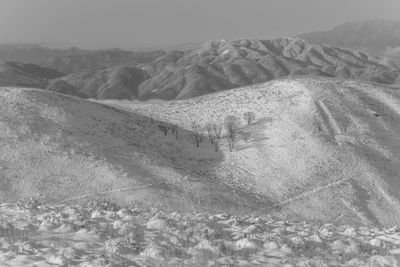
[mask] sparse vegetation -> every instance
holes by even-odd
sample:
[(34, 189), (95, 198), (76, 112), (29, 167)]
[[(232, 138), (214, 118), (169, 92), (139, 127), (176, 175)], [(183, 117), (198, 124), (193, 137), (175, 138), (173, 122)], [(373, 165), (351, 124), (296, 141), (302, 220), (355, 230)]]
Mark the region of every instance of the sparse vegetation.
[(246, 120), (247, 125), (249, 125), (253, 122), (254, 122), (256, 118), (256, 114), (253, 112), (245, 112), (243, 115), (245, 122)]
[(223, 127), (221, 124), (212, 124), (213, 132), (214, 130), (214, 135), (216, 139), (220, 139), (221, 137), (221, 135)]
[(252, 133), (243, 131), (241, 132), (240, 133), (240, 134), (245, 142), (247, 143), (251, 136), (251, 134)]
[(347, 133), (348, 129), (349, 128), (351, 123), (349, 119), (346, 118), (342, 120), (342, 125), (344, 133)]
[(196, 122), (192, 122), (191, 126), (191, 130), (190, 135), (193, 142), (196, 146), (197, 147), (199, 147), (202, 142), (203, 142), (203, 138), (202, 129), (201, 125), (197, 124)]
[(218, 140), (215, 140), (214, 142), (214, 146), (215, 152), (219, 152), (219, 145)]
[(206, 123), (205, 128), (207, 132), (209, 142), (210, 142), (212, 145), (214, 141), (213, 130), (213, 124), (209, 123)]
[(161, 124), (157, 126), (159, 127), (157, 128), (161, 129), (159, 130), (163, 132), (166, 137), (168, 133), (168, 132), (170, 129), (169, 125), (165, 124)]
[(178, 126), (174, 125), (171, 125), (170, 127), (172, 135), (174, 135), (177, 140), (178, 138), (178, 133), (179, 131)]
[(224, 125), (226, 129), (228, 139), (229, 147), (230, 151), (232, 152), (235, 140), (236, 140), (240, 126), (240, 121), (236, 116), (230, 115), (226, 117), (224, 121)]

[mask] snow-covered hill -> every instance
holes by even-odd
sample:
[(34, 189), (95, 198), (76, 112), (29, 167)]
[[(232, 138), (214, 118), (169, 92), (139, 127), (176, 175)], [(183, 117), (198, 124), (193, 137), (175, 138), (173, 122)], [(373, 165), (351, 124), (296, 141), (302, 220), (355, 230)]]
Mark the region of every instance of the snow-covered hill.
[(255, 199), (252, 195), (240, 191), (236, 194), (232, 194), (231, 186), (215, 178), (215, 168), (223, 159), (223, 153), (214, 151), (212, 146), (204, 144), (198, 149), (193, 146), (186, 130), (178, 128), (178, 139), (169, 133), (166, 137), (159, 127), (162, 123), (144, 116), (81, 99), (41, 90), (14, 88), (0, 88), (0, 202), (17, 200), (33, 197), (45, 203), (59, 203), (83, 201), (95, 197), (104, 197), (122, 204), (137, 202), (148, 206), (172, 208), (179, 210), (191, 210), (195, 207), (199, 209), (212, 210), (243, 211), (257, 210), (261, 212), (270, 207), (268, 199)]
[(229, 152), (225, 139), (221, 141), (222, 160), (209, 171), (207, 176), (229, 183), (238, 188), (255, 192), (271, 201), (276, 211), (309, 219), (318, 219), (340, 223), (345, 223), (394, 225), (400, 222), (399, 146), (399, 129), (400, 96), (398, 90), (374, 84), (349, 81), (304, 78), (280, 80), (205, 96), (195, 99), (152, 104), (132, 104), (128, 102), (105, 102), (144, 115), (149, 116), (178, 125), (188, 130), (193, 120), (204, 126), (207, 122), (222, 123), (226, 115), (235, 115), (241, 118), (243, 113), (250, 111), (255, 112), (258, 120), (249, 126), (245, 126), (242, 131), (250, 132), (251, 136), (247, 143), (243, 139), (236, 142), (233, 152)]
[[(144, 104), (121, 101), (106, 101), (98, 103), (40, 90), (2, 88), (0, 96), (0, 146), (1, 178), (0, 201), (12, 201), (33, 197), (45, 203), (66, 203), (84, 201), (91, 198), (106, 198), (121, 204), (136, 203), (145, 206), (153, 206), (182, 211), (194, 210), (240, 213), (271, 213), (303, 219), (355, 224), (392, 226), (400, 222), (399, 181), (399, 110), (400, 98), (398, 90), (375, 84), (349, 81), (304, 78), (300, 79), (286, 79), (227, 91), (189, 100)], [(218, 141), (218, 150), (205, 138), (198, 149), (193, 143), (190, 134), (192, 121), (204, 126), (208, 123), (222, 124), (227, 115), (236, 115), (243, 122), (240, 131), (248, 133), (247, 143), (242, 137), (235, 141), (233, 151), (229, 151), (226, 133)], [(242, 118), (243, 113), (250, 111), (256, 113), (256, 121), (246, 126)], [(167, 124), (176, 126), (178, 138), (169, 131), (165, 136), (162, 126)]]

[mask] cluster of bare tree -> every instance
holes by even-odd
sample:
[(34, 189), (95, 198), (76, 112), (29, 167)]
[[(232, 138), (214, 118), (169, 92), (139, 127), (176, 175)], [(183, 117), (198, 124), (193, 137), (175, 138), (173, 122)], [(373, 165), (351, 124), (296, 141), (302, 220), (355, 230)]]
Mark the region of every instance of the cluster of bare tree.
[(141, 126), (144, 126), (149, 125), (154, 123), (154, 119), (151, 117), (143, 117), (143, 118), (136, 121), (137, 124)]
[(254, 122), (256, 118), (256, 114), (253, 112), (245, 112), (243, 115), (245, 122), (246, 120), (247, 125), (249, 125), (253, 122)]
[[(189, 135), (193, 143), (196, 147), (200, 147), (200, 145), (204, 140), (208, 140), (213, 146), (214, 144), (215, 152), (219, 152), (219, 141), (222, 137), (222, 131), (225, 127), (226, 135), (227, 140), (228, 138), (229, 149), (232, 153), (235, 141), (240, 137), (247, 143), (251, 136), (250, 132), (243, 131), (241, 120), (237, 117), (233, 115), (228, 115), (224, 120), (223, 124), (211, 123), (207, 123), (203, 126), (196, 122), (192, 122), (190, 131)], [(178, 140), (178, 130), (179, 128), (175, 125), (164, 123), (156, 125), (165, 136), (167, 136), (169, 132)], [(253, 112), (247, 112), (243, 114), (243, 118), (245, 122), (245, 125), (249, 125), (256, 120), (256, 114)], [(153, 118), (150, 118), (150, 123), (154, 123)]]
[[(232, 115), (228, 115), (225, 119), (223, 124), (207, 123), (203, 127), (199, 124), (195, 122), (192, 122), (190, 135), (193, 142), (198, 148), (206, 138), (212, 144), (214, 144), (215, 150), (217, 153), (219, 149), (219, 144), (218, 139), (220, 139), (223, 128), (225, 128), (229, 146), (230, 151), (232, 151), (234, 146), (235, 141), (236, 141), (240, 135), (246, 143), (247, 143), (251, 135), (250, 132), (241, 131), (241, 122), (239, 118)], [(247, 125), (249, 125), (256, 120), (256, 116), (254, 112), (247, 112), (242, 115)]]
[(163, 123), (158, 125), (159, 130), (163, 132), (166, 137), (169, 131), (170, 132), (171, 130), (171, 134), (177, 139), (178, 139), (178, 126), (170, 124)]
[(218, 139), (220, 139), (223, 126), (219, 124), (208, 123), (203, 127), (199, 124), (195, 122), (192, 122), (190, 136), (193, 142), (196, 146), (197, 147), (199, 147), (202, 142), (207, 138), (209, 142), (214, 145), (216, 153), (217, 152), (219, 151), (219, 146)]

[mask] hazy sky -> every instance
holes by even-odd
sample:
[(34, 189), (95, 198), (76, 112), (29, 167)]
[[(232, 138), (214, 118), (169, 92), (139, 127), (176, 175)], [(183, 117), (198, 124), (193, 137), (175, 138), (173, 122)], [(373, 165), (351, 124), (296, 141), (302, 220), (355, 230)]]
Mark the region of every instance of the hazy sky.
[(0, 43), (18, 42), (66, 44), (89, 48), (103, 48), (110, 47), (131, 48), (147, 46), (158, 46), (218, 39), (257, 38), (270, 38), (280, 36), (289, 36), (309, 31), (329, 29), (338, 24), (349, 21), (374, 18), (400, 20), (400, 0), (0, 0)]

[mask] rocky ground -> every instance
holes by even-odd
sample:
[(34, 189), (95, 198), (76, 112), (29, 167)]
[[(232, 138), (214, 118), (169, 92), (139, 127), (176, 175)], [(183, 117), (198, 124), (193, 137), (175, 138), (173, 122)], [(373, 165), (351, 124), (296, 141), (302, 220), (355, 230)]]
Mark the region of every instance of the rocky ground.
[(41, 205), (35, 200), (22, 203), (0, 205), (0, 266), (253, 266), (257, 265), (266, 266), (398, 266), (400, 258), (400, 232), (398, 227), (384, 229), (294, 221), (269, 216), (261, 217), (251, 216), (233, 216), (226, 214), (182, 213), (143, 209), (133, 206), (121, 208), (107, 202), (97, 201), (78, 206), (54, 205)]

